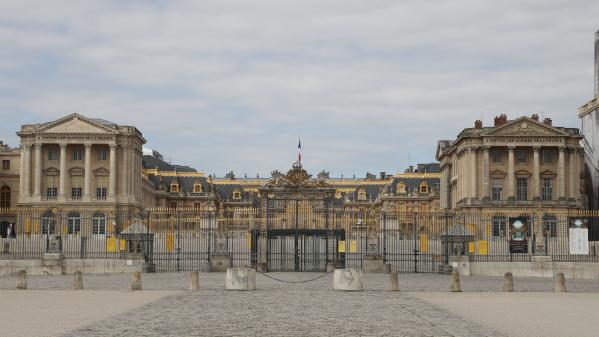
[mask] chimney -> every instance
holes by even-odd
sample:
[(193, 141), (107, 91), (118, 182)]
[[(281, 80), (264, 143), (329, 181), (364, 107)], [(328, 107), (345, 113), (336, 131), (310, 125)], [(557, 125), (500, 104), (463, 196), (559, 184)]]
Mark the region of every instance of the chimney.
[(599, 96), (599, 31), (597, 31), (595, 37), (595, 79), (595, 96)]
[(548, 126), (552, 126), (552, 122), (551, 118), (546, 118), (543, 120), (543, 124), (547, 125)]
[(482, 129), (482, 121), (480, 120), (476, 120), (474, 124), (475, 129)]
[(386, 178), (386, 172), (380, 172), (380, 178), (381, 180), (385, 180)]
[(494, 126), (496, 127), (504, 125), (507, 123), (507, 115), (505, 114), (501, 114), (498, 118), (497, 115), (494, 119)]
[(538, 122), (539, 120), (539, 115), (535, 113), (536, 114), (532, 114), (531, 119)]

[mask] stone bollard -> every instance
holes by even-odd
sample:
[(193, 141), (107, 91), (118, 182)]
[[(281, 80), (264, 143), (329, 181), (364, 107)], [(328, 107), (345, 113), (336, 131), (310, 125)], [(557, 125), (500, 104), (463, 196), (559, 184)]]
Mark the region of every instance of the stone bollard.
[(389, 280), (389, 284), (387, 290), (388, 291), (399, 291), (398, 276), (398, 272), (390, 272)]
[(335, 269), (333, 276), (333, 289), (343, 291), (363, 291), (363, 274), (362, 270), (356, 269)]
[(566, 292), (566, 283), (564, 274), (560, 272), (561, 273), (557, 273), (555, 279), (555, 292)]
[(249, 268), (228, 268), (226, 272), (226, 289), (229, 290), (243, 290), (241, 291), (256, 290), (256, 270)]
[(138, 290), (142, 290), (141, 273), (142, 272), (136, 271), (132, 273), (132, 279), (131, 290), (135, 291)]
[(458, 272), (455, 271), (451, 273), (451, 280), (450, 291), (453, 292), (461, 292), (460, 276)]
[(199, 272), (197, 271), (192, 271), (191, 273), (190, 271), (189, 286), (189, 291), (195, 291), (199, 290)]
[(510, 272), (506, 272), (504, 275), (504, 280), (503, 291), (506, 292), (513, 292), (513, 274)]
[(75, 271), (74, 276), (73, 290), (83, 290), (83, 283), (82, 272), (80, 271)]
[(22, 290), (28, 289), (27, 288), (27, 277), (26, 272), (25, 270), (21, 270), (18, 272), (17, 279), (17, 283), (16, 288)]

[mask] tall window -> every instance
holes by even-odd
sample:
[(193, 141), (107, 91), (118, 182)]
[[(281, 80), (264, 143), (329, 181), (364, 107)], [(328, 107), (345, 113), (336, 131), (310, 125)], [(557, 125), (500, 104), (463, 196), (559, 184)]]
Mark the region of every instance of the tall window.
[(428, 184), (426, 182), (422, 182), (420, 185), (420, 193), (428, 193)]
[(81, 146), (77, 146), (73, 147), (73, 160), (76, 161), (81, 161), (82, 159), (83, 154), (83, 150), (82, 150)]
[(59, 150), (57, 146), (49, 146), (48, 149), (48, 160), (50, 161), (54, 161), (58, 160), (58, 150)]
[(493, 178), (492, 183), (492, 200), (501, 200), (502, 198), (503, 184), (503, 179), (499, 178)]
[(198, 183), (197, 183), (193, 185), (193, 193), (201, 193), (202, 191), (202, 185)]
[(555, 216), (549, 215), (545, 215), (544, 218), (544, 225), (547, 232), (546, 231), (548, 237), (557, 237), (557, 221)]
[(241, 199), (241, 195), (240, 191), (236, 189), (235, 191), (234, 189), (233, 195), (233, 199)]
[(80, 234), (81, 220), (79, 213), (74, 212), (69, 214), (67, 224), (67, 234)]
[(517, 163), (526, 163), (527, 161), (527, 151), (524, 149), (517, 149), (516, 152), (516, 159)]
[(97, 212), (98, 213), (94, 213), (92, 220), (92, 234), (100, 235), (104, 235), (106, 232), (106, 217), (103, 213)]
[(104, 176), (97, 176), (96, 179), (96, 199), (99, 200), (106, 200), (107, 192), (107, 183), (108, 177)]
[(403, 182), (399, 182), (397, 185), (396, 189), (396, 193), (399, 194), (406, 194), (406, 188), (404, 183)]
[(71, 181), (71, 198), (75, 200), (80, 200), (82, 197), (83, 176), (72, 176)]
[(542, 151), (542, 155), (543, 163), (552, 163), (553, 161), (554, 152), (550, 149), (543, 149)]
[(96, 160), (100, 161), (104, 161), (107, 160), (107, 149), (105, 148), (98, 148), (96, 154)]
[(550, 178), (543, 178), (542, 181), (542, 200), (552, 200), (553, 192), (553, 188), (552, 181), (554, 181)]
[(46, 198), (49, 199), (55, 199), (57, 198), (57, 194), (58, 176), (50, 175), (51, 176), (46, 176)]
[(492, 219), (492, 235), (496, 237), (503, 236), (507, 235), (506, 234), (506, 218), (502, 216), (494, 216)]
[(41, 230), (42, 234), (54, 234), (56, 229), (56, 220), (51, 218), (49, 215), (46, 215), (42, 217), (41, 226)]
[(10, 170), (10, 160), (3, 160), (2, 163), (2, 170)]
[(516, 196), (517, 200), (523, 201), (528, 200), (528, 179), (526, 178), (517, 178), (517, 194)]
[(500, 149), (494, 149), (491, 151), (492, 161), (495, 163), (500, 163), (502, 160), (502, 153)]
[(10, 208), (11, 202), (11, 191), (10, 187), (5, 185), (0, 190), (0, 208)]

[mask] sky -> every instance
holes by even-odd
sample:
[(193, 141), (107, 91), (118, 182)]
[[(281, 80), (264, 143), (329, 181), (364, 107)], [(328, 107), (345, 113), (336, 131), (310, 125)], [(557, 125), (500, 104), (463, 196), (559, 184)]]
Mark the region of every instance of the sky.
[(368, 172), (398, 173), (411, 164), (435, 161), (436, 144), (439, 139), (454, 139), (461, 130), (482, 118), (484, 125), (492, 125), (493, 117), (505, 112), (510, 119), (535, 113), (552, 118), (555, 126), (580, 127), (576, 109), (593, 97), (593, 35), (599, 28), (599, 0), (436, 1), (328, 0), (109, 1), (49, 1), (0, 0), (0, 139), (15, 147), (20, 143), (15, 133), (22, 124), (47, 122), (74, 112), (137, 127), (148, 141), (146, 147), (160, 151), (166, 160), (220, 176), (232, 170), (238, 176), (268, 176), (272, 170), (286, 171), (296, 159), (298, 139), (302, 142), (302, 164), (312, 175), (326, 169), (333, 176), (362, 177)]

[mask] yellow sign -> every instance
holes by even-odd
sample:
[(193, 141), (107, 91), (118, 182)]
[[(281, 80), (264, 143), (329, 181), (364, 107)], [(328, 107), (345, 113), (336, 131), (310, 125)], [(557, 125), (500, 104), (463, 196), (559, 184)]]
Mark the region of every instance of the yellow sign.
[(487, 238), (489, 238), (491, 235), (491, 225), (489, 224), (487, 224), (486, 229)]
[(28, 217), (26, 217), (24, 226), (25, 228), (25, 232), (26, 234), (30, 234), (31, 232), (31, 219)]
[(356, 253), (357, 251), (357, 241), (355, 240), (351, 240), (350, 243), (350, 253)]
[(125, 251), (126, 249), (126, 240), (122, 239), (120, 239), (119, 242), (119, 250), (121, 251)]
[(249, 250), (251, 250), (252, 244), (252, 234), (250, 231), (247, 236), (247, 245)]
[(338, 243), (338, 252), (341, 253), (345, 253), (346, 251), (345, 242), (344, 240), (340, 240)]
[(428, 238), (426, 234), (421, 234), (420, 237), (420, 252), (424, 252), (424, 253), (428, 252)]
[(488, 253), (488, 241), (486, 240), (479, 240), (478, 243), (478, 254), (481, 255), (487, 255)]
[(166, 249), (168, 252), (172, 252), (174, 249), (174, 233), (170, 232), (172, 233), (167, 233), (166, 240)]
[(109, 252), (116, 252), (116, 239), (111, 237), (110, 237), (106, 239), (106, 251)]
[(475, 253), (475, 243), (473, 242), (468, 242), (468, 252), (471, 253)]

